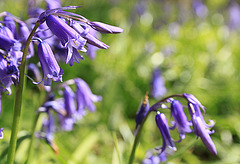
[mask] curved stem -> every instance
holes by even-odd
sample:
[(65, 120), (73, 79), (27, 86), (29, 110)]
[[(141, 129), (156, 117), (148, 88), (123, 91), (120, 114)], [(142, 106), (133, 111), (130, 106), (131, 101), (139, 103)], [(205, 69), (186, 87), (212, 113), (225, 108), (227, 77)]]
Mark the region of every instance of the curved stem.
[(22, 99), (23, 89), (24, 80), (24, 76), (26, 61), (26, 57), (28, 53), (29, 44), (31, 43), (31, 39), (40, 24), (41, 23), (37, 22), (34, 27), (29, 36), (26, 42), (26, 44), (24, 48), (21, 64), (19, 70), (20, 71), (19, 78), (19, 82), (17, 86), (16, 87), (16, 92), (14, 109), (14, 113), (12, 125), (12, 131), (10, 141), (10, 146), (9, 144), (7, 163), (9, 164), (13, 164), (15, 156), (17, 138), (17, 134), (19, 129), (21, 112)]

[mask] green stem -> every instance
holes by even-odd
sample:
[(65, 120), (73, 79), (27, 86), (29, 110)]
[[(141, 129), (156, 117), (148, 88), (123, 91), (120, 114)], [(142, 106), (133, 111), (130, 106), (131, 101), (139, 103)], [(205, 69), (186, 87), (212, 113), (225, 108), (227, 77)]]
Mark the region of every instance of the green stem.
[(26, 44), (24, 48), (21, 64), (19, 68), (20, 73), (19, 76), (19, 82), (17, 86), (16, 87), (16, 93), (15, 100), (14, 113), (12, 125), (12, 130), (8, 152), (7, 164), (13, 164), (15, 156), (16, 146), (17, 138), (17, 134), (19, 130), (21, 112), (22, 98), (23, 92), (24, 76), (26, 61), (26, 57), (28, 53), (29, 44), (31, 43), (31, 40), (35, 32), (40, 24), (41, 23), (37, 22), (34, 27), (29, 36), (26, 42)]
[(35, 116), (34, 122), (32, 128), (31, 136), (29, 145), (28, 150), (27, 160), (26, 160), (25, 164), (26, 164), (30, 163), (31, 159), (32, 151), (33, 139), (34, 141), (35, 135), (34, 134), (36, 130), (37, 124), (40, 114), (39, 111)]
[(139, 142), (142, 129), (144, 124), (147, 119), (148, 115), (150, 114), (151, 110), (149, 110), (146, 115), (144, 119), (140, 125), (140, 126), (136, 134), (133, 145), (131, 153), (128, 164), (132, 164), (134, 159), (136, 149)]

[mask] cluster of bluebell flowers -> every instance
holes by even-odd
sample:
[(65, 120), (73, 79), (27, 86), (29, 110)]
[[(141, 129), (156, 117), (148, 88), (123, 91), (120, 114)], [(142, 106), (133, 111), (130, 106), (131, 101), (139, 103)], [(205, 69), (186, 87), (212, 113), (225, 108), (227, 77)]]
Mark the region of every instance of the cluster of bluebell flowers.
[[(147, 94), (144, 100), (141, 104), (136, 117), (136, 123), (135, 136), (138, 132), (139, 126), (142, 126), (148, 115), (152, 112), (156, 112), (155, 119), (156, 124), (162, 136), (162, 146), (154, 148), (157, 153), (150, 155), (148, 154), (147, 159), (143, 160), (142, 163), (145, 164), (149, 163), (154, 164), (160, 163), (162, 161), (166, 161), (165, 157), (171, 154), (177, 150), (176, 144), (182, 141), (185, 137), (186, 133), (194, 133), (198, 137), (200, 137), (203, 143), (212, 154), (216, 155), (217, 151), (215, 146), (210, 136), (210, 134), (214, 133), (214, 130), (211, 131), (214, 125), (214, 121), (209, 119), (209, 124), (206, 123), (202, 114), (202, 110), (205, 114), (205, 108), (196, 97), (191, 94), (183, 94), (170, 96), (163, 99), (151, 106), (149, 104)], [(163, 112), (159, 109), (164, 109), (163, 111), (167, 109), (171, 109), (171, 117), (174, 119), (171, 122), (172, 126), (169, 126), (167, 118)], [(175, 140), (171, 137), (170, 130), (174, 130), (172, 129), (176, 129), (179, 135), (179, 139)], [(187, 101), (187, 105), (185, 106), (178, 100), (175, 98), (182, 98)], [(185, 107), (187, 107), (191, 118), (189, 121), (187, 117), (184, 110)], [(159, 162), (153, 162), (157, 160)]]
[[(97, 95), (93, 94), (90, 88), (86, 82), (80, 78), (76, 78), (71, 80), (66, 81), (58, 85), (57, 89), (49, 91), (48, 98), (42, 105), (38, 110), (38, 113), (45, 113), (47, 116), (43, 122), (41, 131), (36, 133), (36, 136), (45, 140), (57, 154), (58, 150), (54, 141), (54, 133), (61, 130), (64, 131), (69, 131), (73, 130), (74, 125), (86, 115), (89, 111), (94, 112), (96, 107), (94, 103), (102, 100), (102, 97)], [(55, 98), (55, 92), (62, 93), (61, 97)], [(55, 125), (55, 122), (58, 122), (58, 126)], [(76, 88), (74, 93), (72, 88)], [(70, 85), (74, 85), (76, 87), (71, 87)], [(56, 118), (59, 121), (55, 121)]]
[[(96, 38), (97, 33), (110, 34), (108, 33), (114, 34), (123, 32), (123, 29), (100, 22), (91, 21), (80, 15), (65, 11), (68, 10), (79, 8), (79, 6), (75, 6), (61, 7), (61, 3), (60, 0), (51, 1), (45, 0), (47, 11), (34, 5), (34, 1), (29, 1), (29, 6), (28, 10), (29, 20), (23, 21), (8, 12), (0, 12), (0, 17), (4, 18), (0, 23), (0, 103), (2, 92), (6, 92), (11, 96), (11, 86), (18, 84), (20, 71), (19, 70), (22, 60), (23, 52), (29, 36), (34, 32), (31, 42), (27, 47), (28, 49), (27, 59), (33, 58), (35, 53), (38, 55), (39, 63), (35, 64), (29, 64), (28, 68), (35, 74), (35, 79), (28, 76), (33, 82), (33, 83), (43, 87), (48, 93), (51, 93), (51, 87), (52, 82), (63, 82), (63, 78), (64, 70), (59, 66), (59, 62), (63, 61), (71, 66), (75, 63), (73, 62), (79, 63), (79, 60), (84, 60), (83, 56), (79, 53), (83, 52), (87, 52), (92, 60), (95, 58), (97, 49), (106, 49), (110, 47)], [(44, 137), (50, 142), (52, 137), (53, 125), (53, 120), (52, 113), (48, 112), (51, 107), (57, 112), (62, 111), (59, 115), (59, 119), (63, 129), (67, 130), (71, 130), (72, 125), (86, 113), (83, 109), (87, 108), (91, 111), (96, 111), (93, 102), (100, 101), (101, 97), (92, 94), (92, 93), (86, 82), (79, 78), (74, 80), (77, 88), (76, 92), (78, 96), (74, 95), (69, 86), (65, 85), (64, 88), (64, 102), (60, 99), (48, 101), (43, 106), (48, 114), (48, 120), (44, 121), (43, 128), (48, 137)], [(40, 74), (37, 65), (40, 65), (42, 70), (42, 78), (39, 78)], [(34, 52), (34, 45), (38, 43), (37, 52)], [(77, 105), (76, 110), (74, 104), (76, 100)], [(2, 128), (0, 132), (2, 134)]]

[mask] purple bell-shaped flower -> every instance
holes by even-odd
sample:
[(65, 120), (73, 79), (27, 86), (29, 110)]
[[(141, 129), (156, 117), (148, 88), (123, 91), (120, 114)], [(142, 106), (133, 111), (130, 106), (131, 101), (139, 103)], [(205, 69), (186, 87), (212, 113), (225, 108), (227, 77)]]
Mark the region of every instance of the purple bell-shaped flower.
[(63, 71), (59, 66), (50, 47), (45, 41), (41, 41), (38, 46), (38, 54), (42, 69), (43, 75), (43, 77), (41, 81), (34, 84), (38, 84), (44, 81), (44, 85), (49, 86), (51, 85), (52, 81), (57, 82), (61, 81), (62, 83), (62, 77)]

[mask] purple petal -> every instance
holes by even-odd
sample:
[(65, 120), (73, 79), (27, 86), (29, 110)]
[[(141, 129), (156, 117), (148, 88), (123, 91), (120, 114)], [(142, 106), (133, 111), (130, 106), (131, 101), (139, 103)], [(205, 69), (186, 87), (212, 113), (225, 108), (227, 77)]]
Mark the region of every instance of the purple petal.
[(123, 29), (122, 28), (110, 25), (100, 22), (88, 22), (89, 25), (94, 29), (102, 33), (114, 33), (112, 34), (122, 33), (123, 31)]
[(193, 124), (196, 135), (199, 136), (205, 145), (212, 154), (217, 155), (216, 147), (215, 146), (208, 132), (205, 127), (204, 123), (203, 123), (201, 118), (199, 117), (195, 117), (194, 115), (193, 120)]
[(167, 145), (171, 150), (177, 151), (176, 150), (176, 148), (174, 142), (173, 142), (171, 137), (170, 134), (168, 124), (166, 117), (162, 112), (161, 114), (158, 110), (156, 117), (155, 115), (155, 120), (158, 127), (162, 135), (163, 143), (163, 145), (161, 149), (162, 153), (165, 149)]

